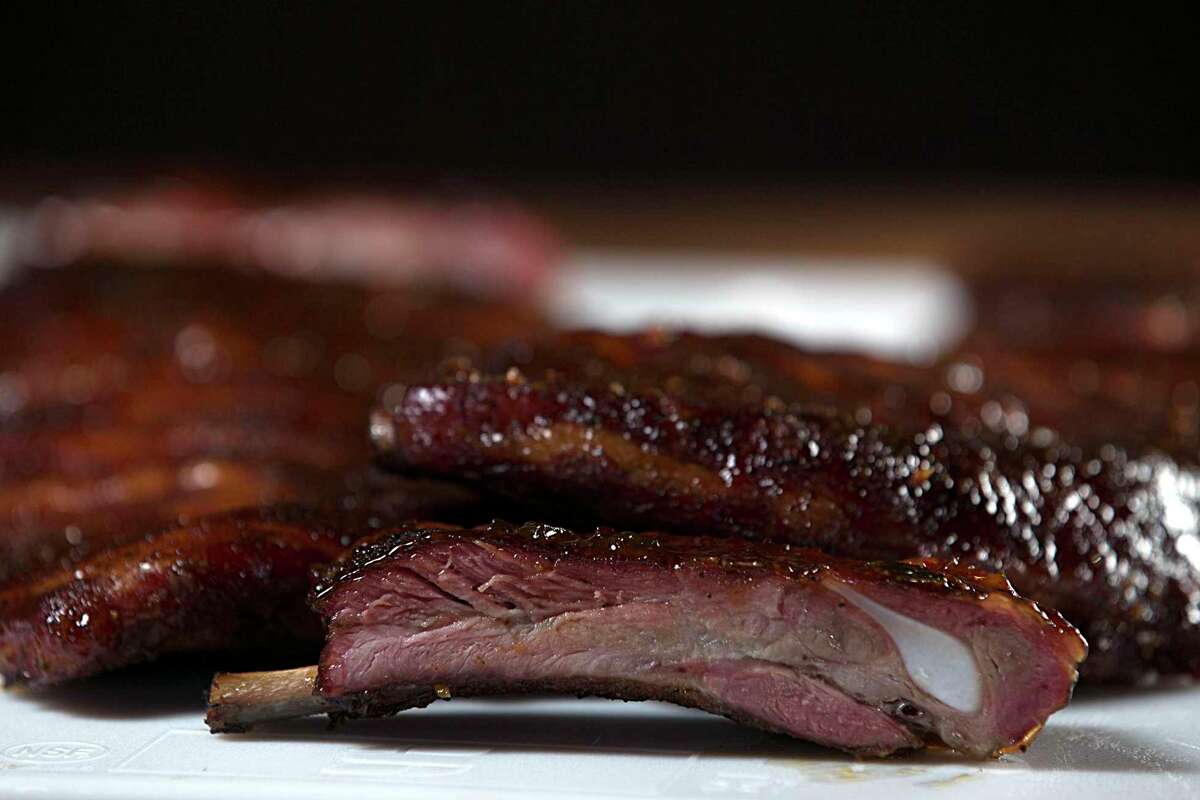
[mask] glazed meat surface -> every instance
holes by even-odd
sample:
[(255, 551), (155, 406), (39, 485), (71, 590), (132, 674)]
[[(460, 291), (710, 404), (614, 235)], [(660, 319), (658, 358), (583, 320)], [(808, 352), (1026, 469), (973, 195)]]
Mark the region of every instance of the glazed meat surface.
[[(880, 755), (937, 742), (980, 757), (1024, 747), (1048, 717), (1067, 702), (1085, 646), (1077, 633), (1057, 617), (1015, 596), (1001, 577), (936, 562), (868, 563), (836, 559), (815, 551), (741, 540), (600, 531), (585, 535), (535, 523), (519, 527), (498, 523), (471, 530), (413, 526), (376, 537), (327, 574), (316, 592), (316, 607), (327, 624), (327, 640), (314, 683), (328, 710), (351, 715), (383, 714), (453, 696), (550, 691), (634, 699), (663, 699), (720, 713), (745, 723), (863, 754)], [(215, 729), (237, 728), (243, 708), (223, 707), (219, 696), (208, 718)]]
[(148, 660), (173, 652), (198, 650), (245, 651), (274, 647), (317, 647), (322, 626), (304, 602), (312, 585), (312, 570), (337, 558), (358, 537), (405, 519), (430, 516), (467, 522), (490, 518), (495, 508), (481, 505), (470, 493), (451, 485), (363, 475), (357, 487), (326, 507), (286, 504), (221, 513), (157, 531), (92, 554), (68, 566), (38, 572), (0, 588), (0, 676), (6, 681), (42, 686)]
[(519, 342), (493, 350), (479, 366), (497, 374), (514, 365), (535, 376), (551, 372), (577, 380), (644, 392), (661, 391), (696, 402), (734, 406), (775, 398), (834, 414), (850, 414), (859, 423), (911, 429), (936, 424), (955, 428), (965, 435), (1010, 436), (1058, 434), (1075, 446), (1098, 450), (1107, 444), (1163, 451), (1189, 463), (1200, 460), (1200, 361), (1186, 355), (1143, 352), (1097, 353), (1071, 348), (1019, 349), (997, 342), (988, 328), (981, 327), (970, 341), (931, 365), (915, 365), (847, 353), (805, 351), (769, 337), (750, 335), (709, 336), (662, 331), (620, 336), (588, 331), (563, 332), (532, 342)]
[[(504, 351), (486, 364), (497, 370), (514, 363), (523, 369), (498, 378), (463, 370), (441, 381), (413, 385), (374, 415), (371, 435), (393, 467), (468, 480), (541, 507), (549, 518), (598, 520), (612, 525), (727, 534), (793, 542), (856, 558), (958, 557), (1007, 574), (1020, 592), (1059, 610), (1081, 629), (1093, 647), (1084, 675), (1092, 680), (1131, 681), (1159, 673), (1200, 673), (1200, 587), (1193, 561), (1200, 507), (1196, 452), (1183, 435), (1137, 433), (1101, 424), (1121, 418), (1119, 399), (1097, 396), (1075, 406), (1017, 392), (1025, 379), (1013, 372), (962, 376), (963, 360), (926, 368), (879, 363), (860, 357), (806, 353), (760, 337), (612, 336), (584, 333)], [(1157, 436), (1175, 443), (1169, 453), (1148, 442)]]
[(372, 289), (345, 284), (318, 284), (236, 269), (125, 267), (86, 264), (62, 269), (35, 269), (0, 292), (0, 533), (0, 580), (38, 568), (60, 566), (168, 525), (185, 525), (205, 514), (240, 507), (295, 501), (317, 506), (344, 493), (348, 473), (361, 469), (372, 457), (364, 432), (366, 415), (381, 385), (417, 378), (446, 357), (476, 355), (479, 348), (540, 327), (540, 316), (525, 307), (411, 288)]

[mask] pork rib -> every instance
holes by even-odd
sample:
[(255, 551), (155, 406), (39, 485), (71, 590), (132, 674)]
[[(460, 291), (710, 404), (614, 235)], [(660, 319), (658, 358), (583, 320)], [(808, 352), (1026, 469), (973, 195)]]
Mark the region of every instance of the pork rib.
[(317, 505), (342, 493), (348, 472), (362, 468), (372, 456), (362, 428), (377, 391), (391, 380), (414, 380), (446, 357), (476, 354), (479, 346), (518, 335), (542, 324), (538, 314), (526, 307), (410, 288), (382, 290), (347, 284), (317, 284), (249, 271), (202, 267), (158, 268), (83, 264), (66, 268), (31, 270), (0, 293), (0, 581), (40, 568), (62, 566), (156, 530), (235, 508), (289, 501)]
[(377, 537), (327, 574), (317, 590), (315, 606), (327, 624), (327, 639), (314, 685), (321, 703), (305, 699), (312, 672), (217, 678), (208, 719), (213, 730), (236, 730), (269, 716), (305, 714), (317, 709), (355, 716), (385, 714), (454, 696), (548, 691), (636, 700), (660, 699), (719, 713), (739, 721), (862, 754), (881, 755), (937, 742), (979, 757), (1026, 746), (1049, 715), (1067, 702), (1086, 648), (1081, 637), (1055, 614), (1017, 597), (1001, 577), (931, 560), (896, 563), (848, 561), (793, 547), (728, 539), (601, 531), (581, 535), (551, 526), (494, 524), (470, 530), (415, 525)]
[(324, 508), (287, 504), (216, 514), (102, 550), (68, 566), (29, 574), (0, 588), (0, 679), (42, 686), (148, 660), (170, 652), (201, 650), (251, 650), (271, 646), (303, 647), (318, 644), (321, 628), (305, 601), (312, 584), (312, 568), (337, 558), (360, 535), (409, 518), (433, 515), (466, 522), (488, 519), (494, 506), (482, 507), (468, 491), (430, 481), (379, 481)]
[(1008, 401), (945, 393), (938, 373), (850, 358), (808, 354), (766, 339), (565, 336), (566, 350), (545, 357), (535, 347), (530, 369), (555, 367), (542, 380), (514, 372), (503, 378), (463, 371), (442, 381), (411, 385), (372, 417), (372, 438), (391, 467), (467, 480), (538, 507), (550, 519), (791, 541), (853, 558), (962, 557), (988, 570), (1005, 572), (1021, 593), (1059, 610), (1083, 631), (1094, 649), (1084, 673), (1091, 680), (1132, 681), (1157, 673), (1200, 673), (1200, 575), (1183, 546), (1200, 533), (1200, 468), (1153, 447), (1123, 447), (1118, 432), (1106, 427), (1084, 442), (1036, 424), (1038, 412)]

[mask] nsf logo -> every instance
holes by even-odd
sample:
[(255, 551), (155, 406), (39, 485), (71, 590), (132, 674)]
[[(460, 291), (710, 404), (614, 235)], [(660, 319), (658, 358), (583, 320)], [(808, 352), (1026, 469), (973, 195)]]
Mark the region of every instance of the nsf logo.
[(36, 743), (13, 745), (3, 750), (0, 754), (4, 759), (21, 763), (46, 765), (51, 764), (71, 764), (95, 760), (107, 755), (108, 749), (101, 745), (82, 742), (40, 742)]

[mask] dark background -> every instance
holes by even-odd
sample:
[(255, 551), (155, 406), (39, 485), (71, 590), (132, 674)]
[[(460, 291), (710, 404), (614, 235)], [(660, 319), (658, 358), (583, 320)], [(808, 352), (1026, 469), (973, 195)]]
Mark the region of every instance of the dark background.
[(165, 3), (38, 6), (7, 5), (0, 13), (5, 69), (0, 114), (0, 166), (11, 170), (76, 164), (101, 169), (153, 163), (210, 165), (275, 174), (352, 174), (391, 178), (464, 176), (516, 181), (801, 183), (845, 180), (938, 182), (972, 180), (1190, 186), (1200, 181), (1195, 26), (1133, 5), (1120, 16), (1099, 17), (1095, 5), (1064, 12), (1013, 9), (963, 12), (957, 6), (909, 8), (842, 4), (832, 11), (795, 5), (786, 13), (733, 3), (716, 12), (654, 4), (389, 4), (386, 16), (373, 6), (351, 5)]

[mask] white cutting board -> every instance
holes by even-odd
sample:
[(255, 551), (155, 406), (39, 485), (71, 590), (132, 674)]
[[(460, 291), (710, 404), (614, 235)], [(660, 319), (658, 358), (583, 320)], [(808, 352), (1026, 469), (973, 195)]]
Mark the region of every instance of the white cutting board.
[[(867, 762), (741, 727), (717, 717), (661, 704), (562, 699), (451, 701), (384, 720), (357, 721), (331, 732), (317, 719), (266, 727), (249, 736), (212, 736), (203, 725), (203, 691), (213, 666), (174, 662), (163, 668), (144, 667), (40, 693), (16, 690), (0, 693), (0, 798), (287, 798), (480, 798), (541, 796), (557, 798), (887, 796), (893, 800), (921, 797), (1200, 798), (1200, 689), (1177, 687), (1115, 692), (1081, 691), (1072, 706), (1054, 717), (1028, 753), (982, 764), (943, 755)], [(926, 357), (967, 325), (960, 287), (917, 263), (817, 263), (588, 252), (577, 257), (551, 297), (563, 322), (625, 328), (659, 320), (708, 329), (760, 329), (802, 342), (858, 347), (899, 356)]]
[(1200, 690), (1177, 689), (1099, 694), (1082, 690), (1071, 707), (1055, 716), (1028, 753), (985, 764), (941, 755), (867, 762), (738, 726), (721, 718), (661, 704), (582, 700), (458, 700), (404, 713), (392, 719), (356, 721), (331, 732), (317, 719), (265, 727), (253, 734), (214, 736), (202, 725), (203, 693), (209, 671), (175, 666), (165, 670), (140, 669), (37, 695), (13, 690), (0, 697), (0, 796), (151, 798), (253, 797), (298, 800), (305, 798), (475, 798), (540, 796), (563, 798), (868, 796), (962, 798), (1192, 798), (1200, 796)]

